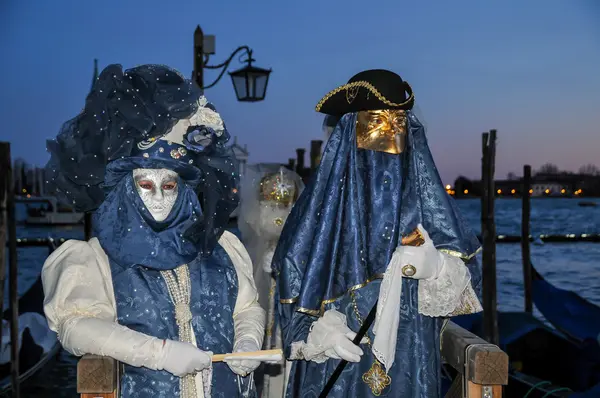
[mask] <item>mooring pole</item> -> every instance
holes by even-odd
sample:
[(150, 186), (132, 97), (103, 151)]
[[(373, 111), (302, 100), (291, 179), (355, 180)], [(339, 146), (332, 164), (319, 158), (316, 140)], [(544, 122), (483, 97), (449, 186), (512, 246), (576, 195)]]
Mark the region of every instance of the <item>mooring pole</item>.
[[(6, 253), (8, 230), (8, 221), (7, 208), (9, 185), (8, 171), (11, 170), (9, 163), (10, 163), (10, 144), (4, 142), (0, 142), (0, 308), (4, 309), (4, 296), (6, 277)], [(2, 323), (0, 323), (0, 347), (2, 343)]]
[(524, 289), (525, 311), (526, 312), (531, 314), (533, 309), (532, 294), (532, 270), (530, 252), (530, 213), (531, 209), (530, 205), (531, 201), (530, 197), (531, 177), (531, 165), (525, 165), (523, 171), (522, 198), (522, 228), (521, 239), (522, 257), (524, 284)]
[(0, 186), (4, 192), (0, 197), (4, 196), (5, 199), (1, 200), (5, 205), (1, 212), (6, 214), (5, 220), (0, 225), (0, 235), (4, 235), (5, 239), (1, 242), (3, 247), (0, 250), (0, 260), (2, 260), (0, 275), (2, 286), (2, 299), (3, 297), (5, 276), (5, 262), (4, 251), (6, 236), (8, 236), (9, 284), (10, 320), (11, 356), (11, 377), (13, 397), (20, 398), (19, 373), (19, 354), (18, 295), (18, 282), (16, 235), (15, 198), (13, 179), (13, 173), (10, 150), (10, 143), (2, 142), (0, 145), (0, 164), (4, 173), (1, 178)]
[(495, 208), (495, 185), (494, 181), (496, 134), (496, 130), (490, 130), (490, 133), (483, 133), (482, 138), (482, 214), (481, 218), (482, 224), (482, 240), (483, 250), (482, 273), (484, 321), (484, 331), (485, 339), (492, 344), (498, 345), (499, 341), (497, 313), (497, 291), (496, 268), (496, 231), (494, 214)]

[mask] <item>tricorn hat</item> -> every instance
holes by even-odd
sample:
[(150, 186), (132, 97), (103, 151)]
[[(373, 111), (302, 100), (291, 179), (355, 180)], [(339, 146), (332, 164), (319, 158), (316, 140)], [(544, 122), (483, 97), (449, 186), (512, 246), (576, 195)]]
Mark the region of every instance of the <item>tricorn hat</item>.
[(348, 113), (369, 110), (394, 109), (401, 110), (411, 110), (414, 104), (414, 97), (410, 85), (395, 73), (387, 70), (377, 69), (360, 72), (352, 77), (347, 83), (329, 92), (317, 104), (316, 111), (327, 115), (340, 116)]

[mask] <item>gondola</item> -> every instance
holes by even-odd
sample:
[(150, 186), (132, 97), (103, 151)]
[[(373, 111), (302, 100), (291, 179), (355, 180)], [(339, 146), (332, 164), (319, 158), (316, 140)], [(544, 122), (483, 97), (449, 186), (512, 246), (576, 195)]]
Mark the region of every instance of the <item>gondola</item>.
[[(508, 354), (510, 362), (509, 382), (505, 389), (505, 397), (522, 397), (526, 394), (532, 398), (536, 397), (585, 396), (596, 397), (600, 395), (587, 395), (600, 390), (600, 346), (592, 347), (574, 342), (562, 333), (549, 327), (532, 315), (524, 312), (498, 312), (499, 347)], [(455, 323), (483, 338), (483, 320), (482, 313), (451, 318)]]
[[(41, 275), (24, 295), (20, 297), (18, 303), (21, 340), (19, 355), (19, 382), (22, 383), (30, 378), (55, 358), (60, 349), (60, 345), (55, 333), (49, 329), (44, 315), (43, 308), (44, 295)], [(6, 309), (3, 314), (3, 331), (2, 346), (0, 350), (3, 360), (0, 366), (0, 392), (8, 391), (12, 387), (10, 353), (9, 329), (10, 309)]]
[(581, 343), (598, 344), (598, 340), (600, 336), (600, 307), (586, 300), (573, 291), (564, 290), (554, 286), (544, 279), (535, 268), (531, 264), (532, 272), (532, 299), (534, 303), (539, 310), (548, 321), (552, 325), (570, 338)]

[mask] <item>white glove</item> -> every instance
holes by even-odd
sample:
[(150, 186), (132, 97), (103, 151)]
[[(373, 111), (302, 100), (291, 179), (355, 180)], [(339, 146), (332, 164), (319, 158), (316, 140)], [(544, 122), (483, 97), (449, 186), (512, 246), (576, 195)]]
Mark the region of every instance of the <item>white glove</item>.
[(189, 343), (172, 340), (166, 340), (162, 350), (158, 365), (158, 370), (165, 370), (174, 375), (181, 377), (191, 373), (195, 373), (211, 366), (213, 353), (209, 351), (203, 351)]
[(323, 362), (328, 358), (343, 359), (349, 362), (359, 362), (360, 358), (363, 354), (363, 350), (352, 342), (357, 335), (347, 327), (345, 315), (335, 310), (327, 310), (320, 319), (313, 323), (312, 329), (308, 336), (307, 341), (303, 348), (303, 355), (305, 359), (317, 362)]
[[(256, 360), (246, 359), (229, 359), (225, 358), (224, 360), (232, 371), (240, 376), (244, 377), (255, 370), (259, 366), (261, 362)], [(259, 348), (254, 340), (243, 340), (235, 343), (234, 352), (253, 352), (261, 350)]]
[(212, 353), (200, 350), (191, 344), (172, 340), (163, 340), (135, 331), (117, 323), (103, 319), (86, 317), (71, 317), (64, 322), (59, 330), (59, 338), (64, 348), (73, 354), (79, 356), (87, 353), (110, 357), (130, 365), (138, 367), (143, 366), (155, 370), (165, 370), (177, 376), (188, 374), (206, 368), (212, 364)]
[(399, 246), (395, 251), (393, 257), (392, 262), (400, 262), (402, 269), (402, 276), (413, 279), (436, 279), (439, 275), (441, 269), (443, 265), (443, 258), (441, 254), (435, 247), (426, 230), (419, 223), (418, 228), (426, 242), (420, 246)]

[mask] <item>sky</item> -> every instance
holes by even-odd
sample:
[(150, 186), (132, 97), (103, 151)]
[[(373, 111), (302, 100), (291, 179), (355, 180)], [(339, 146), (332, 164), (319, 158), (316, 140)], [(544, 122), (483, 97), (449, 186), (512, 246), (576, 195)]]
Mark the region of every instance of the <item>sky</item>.
[[(34, 164), (44, 165), (48, 158), (44, 141), (55, 137), (63, 123), (80, 112), (91, 84), (94, 58), (98, 59), (100, 69), (115, 62), (127, 68), (146, 63), (167, 64), (190, 78), (193, 67), (193, 31), (199, 23), (205, 33), (216, 35), (216, 52), (210, 62), (221, 63), (241, 44), (253, 48), (256, 66), (272, 68), (265, 101), (256, 103), (238, 103), (228, 75), (204, 94), (216, 105), (230, 131), (240, 144), (249, 146), (250, 162), (285, 162), (296, 156), (296, 148), (309, 148), (311, 139), (324, 139), (322, 127), (323, 116), (313, 109), (322, 96), (362, 70), (381, 68), (396, 72), (412, 85), (419, 111), (427, 127), (430, 147), (444, 183), (452, 183), (458, 175), (481, 178), (481, 132), (497, 129), (496, 177), (504, 178), (509, 171), (521, 175), (523, 164), (531, 164), (534, 169), (549, 161), (564, 169), (576, 171), (583, 164), (600, 162), (600, 2), (593, 0), (498, 0), (358, 1), (354, 0), (252, 1), (131, 0), (125, 1), (7, 0), (0, 2), (0, 140), (10, 141), (13, 158), (21, 157)], [(211, 83), (217, 73), (206, 70), (204, 83)], [(243, 66), (234, 59), (230, 71)]]

